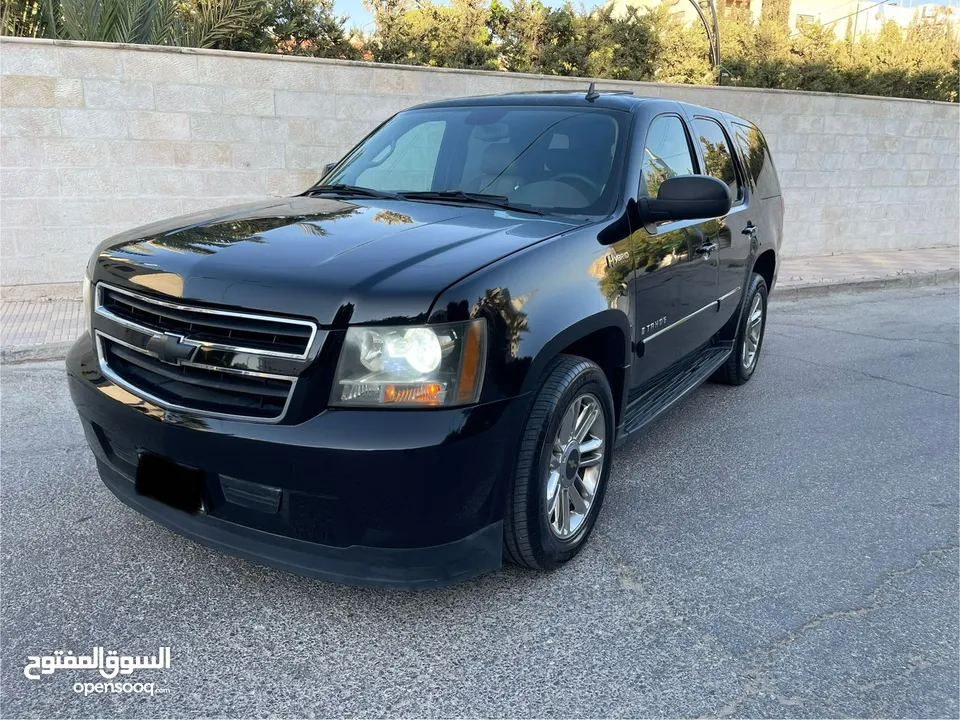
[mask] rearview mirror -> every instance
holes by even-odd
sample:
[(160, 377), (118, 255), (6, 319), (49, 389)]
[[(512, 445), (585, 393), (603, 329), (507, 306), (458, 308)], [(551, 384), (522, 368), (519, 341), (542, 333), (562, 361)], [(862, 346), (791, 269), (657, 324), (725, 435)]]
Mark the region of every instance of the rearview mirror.
[(698, 175), (686, 175), (669, 178), (660, 185), (656, 198), (640, 198), (639, 203), (640, 213), (645, 224), (653, 224), (660, 222), (694, 219), (711, 219), (726, 215), (730, 211), (731, 203), (728, 186), (714, 177)]

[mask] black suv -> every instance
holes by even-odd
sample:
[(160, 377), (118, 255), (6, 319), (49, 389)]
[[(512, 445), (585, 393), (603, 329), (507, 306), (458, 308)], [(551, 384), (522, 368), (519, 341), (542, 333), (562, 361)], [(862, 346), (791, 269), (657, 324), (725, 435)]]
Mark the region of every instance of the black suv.
[(201, 213), (132, 230), (103, 242), (90, 259), (84, 291), (89, 326), (67, 357), (70, 390), (104, 483), (123, 502), (167, 527), (215, 548), (292, 572), (358, 585), (417, 588), (457, 582), (499, 567), (503, 558), (531, 568), (550, 569), (570, 560), (585, 543), (600, 511), (614, 448), (706, 378), (737, 385), (750, 380), (761, 349), (769, 291), (776, 280), (783, 213), (777, 176), (763, 135), (752, 123), (729, 114), (662, 99), (596, 91), (520, 94), (442, 101), (403, 111), (382, 124), (302, 195)]

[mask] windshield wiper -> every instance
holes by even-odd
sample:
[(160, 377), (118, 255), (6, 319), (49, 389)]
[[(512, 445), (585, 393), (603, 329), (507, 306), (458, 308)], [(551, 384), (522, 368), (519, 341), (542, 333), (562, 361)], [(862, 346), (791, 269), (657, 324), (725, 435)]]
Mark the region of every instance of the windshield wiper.
[(321, 194), (332, 194), (350, 196), (359, 196), (380, 198), (387, 199), (398, 199), (399, 195), (396, 193), (376, 190), (369, 188), (358, 186), (342, 184), (332, 184), (328, 185), (318, 185), (310, 188), (302, 194), (306, 196)]
[(484, 205), (513, 211), (543, 215), (544, 212), (528, 206), (512, 204), (506, 196), (493, 195), (480, 193), (465, 192), (460, 190), (452, 190), (448, 191), (425, 191), (403, 192), (399, 193), (400, 199), (421, 200), (432, 200), (453, 201), (458, 203)]

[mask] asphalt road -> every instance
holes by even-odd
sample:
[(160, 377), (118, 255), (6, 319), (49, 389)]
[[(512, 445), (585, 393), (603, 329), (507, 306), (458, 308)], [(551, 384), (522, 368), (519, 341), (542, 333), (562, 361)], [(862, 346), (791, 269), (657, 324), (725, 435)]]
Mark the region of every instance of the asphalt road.
[[(5, 366), (2, 370), (2, 717), (391, 716), (831, 716), (958, 717), (958, 290), (940, 287), (774, 303), (763, 353), (755, 379), (741, 389), (707, 385), (676, 406), (618, 454), (604, 510), (588, 548), (568, 567), (548, 575), (510, 568), (455, 588), (414, 594), (351, 589), (290, 576), (212, 552), (170, 533), (122, 506), (100, 484), (67, 395), (60, 363)], [(172, 646), (171, 669), (139, 671), (132, 679), (155, 682), (155, 695), (76, 694), (73, 683), (95, 681), (89, 670), (62, 671), (32, 682), (23, 675), (28, 656), (97, 646), (137, 655)]]

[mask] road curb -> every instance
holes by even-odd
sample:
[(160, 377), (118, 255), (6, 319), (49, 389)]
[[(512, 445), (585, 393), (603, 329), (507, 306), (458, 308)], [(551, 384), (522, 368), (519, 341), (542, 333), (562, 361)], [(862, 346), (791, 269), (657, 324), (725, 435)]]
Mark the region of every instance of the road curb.
[[(811, 283), (788, 286), (777, 285), (770, 298), (778, 301), (820, 297), (834, 294), (864, 292), (890, 288), (901, 288), (956, 284), (960, 283), (960, 269), (949, 269), (930, 272), (905, 274), (883, 278), (859, 279), (837, 282)], [(0, 364), (15, 364), (29, 362), (63, 360), (73, 341), (42, 345), (0, 349)]]
[(14, 364), (35, 361), (63, 360), (74, 341), (66, 341), (41, 345), (0, 349), (0, 364)]
[(948, 269), (928, 272), (909, 273), (881, 278), (869, 278), (845, 280), (837, 282), (806, 283), (788, 286), (777, 285), (771, 295), (772, 300), (796, 300), (815, 297), (821, 297), (832, 294), (864, 292), (892, 288), (903, 288), (955, 284), (960, 283), (960, 269)]

